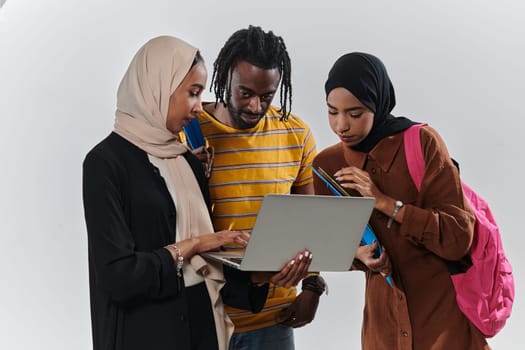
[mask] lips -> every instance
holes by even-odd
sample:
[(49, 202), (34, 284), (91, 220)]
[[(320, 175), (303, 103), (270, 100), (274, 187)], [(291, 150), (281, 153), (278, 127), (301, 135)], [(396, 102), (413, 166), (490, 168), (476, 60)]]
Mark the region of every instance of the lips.
[(242, 119), (243, 119), (247, 122), (254, 123), (258, 122), (262, 117), (264, 115), (260, 115), (246, 114), (245, 113), (242, 115)]
[(342, 142), (348, 143), (350, 142), (354, 142), (358, 139), (357, 138), (356, 136), (351, 136), (339, 135), (339, 139), (340, 138)]

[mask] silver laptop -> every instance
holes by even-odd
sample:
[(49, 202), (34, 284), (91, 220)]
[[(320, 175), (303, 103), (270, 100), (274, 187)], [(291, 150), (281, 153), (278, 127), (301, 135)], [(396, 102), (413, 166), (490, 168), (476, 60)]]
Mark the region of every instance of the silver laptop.
[(272, 194), (265, 196), (252, 231), (249, 243), (245, 251), (233, 252), (229, 251), (204, 253), (204, 256), (218, 260), (225, 264), (244, 271), (278, 271), (292, 258), (300, 251), (307, 249), (312, 252), (313, 258), (309, 271), (347, 271), (350, 267), (375, 203), (375, 199), (366, 197), (346, 197), (311, 195), (282, 195)]

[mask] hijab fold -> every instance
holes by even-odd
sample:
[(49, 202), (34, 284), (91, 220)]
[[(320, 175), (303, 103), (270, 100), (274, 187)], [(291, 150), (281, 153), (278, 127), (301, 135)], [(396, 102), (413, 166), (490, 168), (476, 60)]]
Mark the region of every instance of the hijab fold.
[(362, 103), (374, 113), (374, 121), (371, 131), (363, 141), (351, 148), (355, 150), (364, 153), (370, 152), (377, 144), (381, 140), (386, 137), (404, 130), (416, 123), (404, 117), (396, 117), (391, 114), (396, 102), (394, 89), (384, 65), (377, 57), (366, 53), (355, 52), (341, 56), (334, 64), (329, 72), (325, 87), (326, 97), (335, 88), (342, 87), (349, 91)]
[[(169, 178), (164, 180), (172, 183), (176, 191), (177, 225), (181, 240), (207, 233), (215, 232), (197, 180), (190, 166), (182, 155), (188, 150), (166, 126), (166, 121), (170, 97), (190, 70), (198, 49), (180, 39), (166, 36), (161, 36), (148, 41), (136, 54), (122, 80), (117, 93), (117, 106), (114, 132), (118, 134), (150, 155), (163, 160), (168, 170)], [(227, 350), (229, 338), (233, 332), (233, 324), (225, 312), (220, 295), (220, 290), (225, 282), (221, 265), (206, 261), (199, 255), (195, 255), (190, 260), (191, 267), (203, 276), (210, 296), (220, 350)]]

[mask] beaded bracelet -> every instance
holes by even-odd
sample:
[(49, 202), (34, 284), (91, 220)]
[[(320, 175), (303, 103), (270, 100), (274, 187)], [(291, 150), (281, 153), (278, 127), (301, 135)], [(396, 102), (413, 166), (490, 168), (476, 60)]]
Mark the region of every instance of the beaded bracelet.
[(184, 261), (184, 258), (180, 249), (174, 244), (169, 244), (171, 245), (167, 245), (166, 248), (169, 249), (171, 248), (175, 250), (176, 256), (176, 268), (177, 276), (180, 277), (182, 276), (182, 273), (181, 273)]

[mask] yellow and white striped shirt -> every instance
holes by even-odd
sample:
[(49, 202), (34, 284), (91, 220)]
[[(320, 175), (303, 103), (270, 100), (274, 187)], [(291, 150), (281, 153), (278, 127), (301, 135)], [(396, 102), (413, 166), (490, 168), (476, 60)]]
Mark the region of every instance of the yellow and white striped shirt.
[[(264, 194), (286, 194), (291, 192), (292, 187), (305, 185), (312, 182), (312, 162), (317, 152), (315, 142), (309, 127), (298, 117), (290, 115), (288, 121), (280, 121), (281, 115), (273, 105), (254, 128), (241, 130), (230, 127), (220, 122), (205, 111), (198, 116), (199, 123), (209, 146), (214, 146), (215, 156), (209, 185), (213, 208), (212, 219), (216, 230), (252, 230)], [(289, 289), (271, 287), (263, 312), (256, 314), (232, 308), (226, 308), (236, 327), (235, 332), (242, 332), (266, 327), (276, 323), (275, 318), (279, 312), (294, 300), (296, 293), (295, 288)]]

